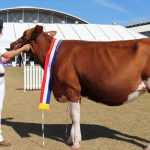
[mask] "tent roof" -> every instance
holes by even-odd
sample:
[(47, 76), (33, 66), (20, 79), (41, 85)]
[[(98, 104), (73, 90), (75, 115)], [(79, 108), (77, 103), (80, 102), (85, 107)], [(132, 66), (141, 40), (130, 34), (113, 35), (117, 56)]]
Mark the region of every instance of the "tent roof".
[[(138, 33), (134, 32), (131, 30), (119, 25), (110, 25), (92, 24), (39, 24), (42, 25), (44, 27), (44, 31), (57, 31), (55, 38), (62, 39), (70, 39), (79, 40), (98, 41), (110, 41), (125, 40), (136, 39), (145, 38), (145, 36)], [(0, 38), (0, 47), (9, 48), (9, 44), (13, 41), (14, 41), (18, 38), (23, 35), (24, 30), (34, 27), (37, 24), (33, 23), (4, 23), (3, 35), (4, 36)]]

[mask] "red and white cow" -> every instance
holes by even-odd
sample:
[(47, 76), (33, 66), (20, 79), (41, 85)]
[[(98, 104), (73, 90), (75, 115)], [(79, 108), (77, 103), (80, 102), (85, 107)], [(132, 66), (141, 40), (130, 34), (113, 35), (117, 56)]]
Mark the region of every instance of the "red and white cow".
[[(79, 144), (81, 140), (80, 121), (80, 102), (81, 96), (87, 96), (92, 100), (106, 104), (112, 106), (121, 105), (125, 103), (134, 99), (144, 93), (150, 91), (150, 41), (149, 37), (144, 39), (122, 41), (108, 42), (94, 42), (75, 40), (65, 40), (61, 43), (54, 67), (53, 76), (53, 93), (56, 99), (60, 102), (68, 102), (70, 105), (70, 112), (72, 123), (71, 133), (67, 143), (72, 145), (73, 149), (79, 148)], [(32, 47), (31, 54), (38, 59), (41, 66), (44, 67), (45, 59), (50, 44), (55, 32), (50, 33), (51, 37), (47, 33), (43, 32), (43, 27), (37, 25), (35, 28), (29, 29), (24, 32), (23, 36), (16, 41), (11, 44), (11, 48), (19, 48), (25, 44), (30, 43)], [(147, 150), (150, 150), (148, 147)]]

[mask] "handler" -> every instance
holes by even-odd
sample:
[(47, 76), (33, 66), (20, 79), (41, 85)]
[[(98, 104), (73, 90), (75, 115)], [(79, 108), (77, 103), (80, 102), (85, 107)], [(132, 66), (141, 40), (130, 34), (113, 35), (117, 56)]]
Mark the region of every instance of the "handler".
[[(17, 56), (22, 52), (26, 52), (30, 50), (30, 45), (29, 44), (25, 45), (23, 47), (16, 50), (14, 50), (8, 51), (2, 48), (0, 48), (0, 147), (8, 147), (12, 145), (7, 141), (3, 139), (1, 127), (1, 117), (3, 105), (4, 96), (5, 92), (5, 70), (3, 66), (3, 63), (5, 63), (9, 61), (9, 60), (15, 56)], [(3, 26), (3, 22), (1, 19), (0, 21), (0, 35), (2, 35)]]

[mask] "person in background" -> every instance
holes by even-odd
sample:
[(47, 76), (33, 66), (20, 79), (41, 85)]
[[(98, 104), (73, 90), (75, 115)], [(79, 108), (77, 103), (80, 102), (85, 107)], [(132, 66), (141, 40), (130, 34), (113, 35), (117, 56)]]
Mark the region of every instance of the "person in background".
[[(1, 118), (3, 105), (5, 90), (5, 70), (3, 66), (4, 63), (6, 63), (12, 58), (19, 55), (22, 52), (26, 52), (30, 50), (31, 46), (28, 44), (26, 45), (23, 46), (23, 47), (16, 50), (12, 50), (8, 51), (6, 49), (2, 48), (0, 48), (0, 147), (8, 147), (12, 145), (7, 141), (5, 140), (4, 139), (2, 135), (1, 122)], [(0, 20), (0, 36), (2, 36), (3, 32), (3, 22), (4, 21)]]

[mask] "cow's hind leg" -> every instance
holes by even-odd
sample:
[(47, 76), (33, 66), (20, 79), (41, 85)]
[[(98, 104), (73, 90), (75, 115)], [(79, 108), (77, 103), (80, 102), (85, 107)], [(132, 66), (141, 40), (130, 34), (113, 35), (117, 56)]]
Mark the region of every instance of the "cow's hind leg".
[[(145, 85), (147, 87), (149, 94), (150, 92), (150, 76), (148, 79), (144, 81)], [(150, 150), (150, 144), (147, 144), (149, 145), (145, 148), (143, 149), (146, 150)]]
[(147, 93), (147, 89), (144, 82), (142, 81), (134, 92), (129, 94), (128, 97), (127, 101), (123, 103), (127, 103), (130, 102), (134, 100), (138, 97), (145, 93), (146, 91)]

